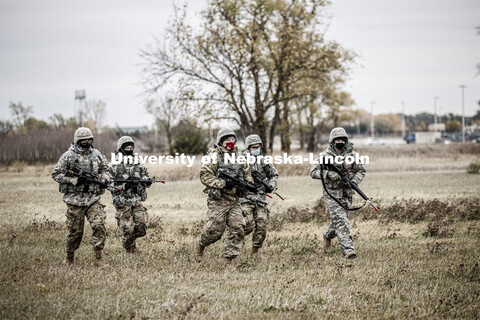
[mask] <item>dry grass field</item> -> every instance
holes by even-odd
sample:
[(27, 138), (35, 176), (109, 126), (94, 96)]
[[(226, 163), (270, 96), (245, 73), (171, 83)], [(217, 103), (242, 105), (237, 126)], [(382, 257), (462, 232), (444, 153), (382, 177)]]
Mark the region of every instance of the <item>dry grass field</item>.
[(121, 235), (116, 225), (110, 194), (101, 199), (106, 204), (108, 236), (104, 259), (110, 267), (98, 269), (91, 266), (92, 256), (88, 227), (74, 267), (64, 267), (65, 209), (57, 185), (50, 177), (52, 166), (27, 167), (19, 165), (0, 168), (0, 319), (212, 319), (272, 318), (315, 319), (333, 318), (376, 319), (418, 318), (473, 319), (480, 317), (480, 175), (467, 174), (465, 169), (470, 162), (479, 160), (478, 154), (444, 151), (426, 153), (410, 148), (407, 156), (373, 149), (366, 179), (361, 187), (383, 210), (376, 215), (368, 208), (351, 215), (350, 221), (358, 256), (356, 261), (345, 261), (336, 243), (336, 250), (327, 256), (322, 250), (322, 236), (328, 221), (321, 198), (321, 183), (308, 177), (308, 166), (294, 169), (281, 168), (283, 175), (279, 181), (279, 192), (287, 198), (284, 202), (277, 198), (271, 202), (271, 221), (265, 245), (257, 259), (252, 259), (247, 252), (251, 245), (251, 238), (247, 240), (242, 254), (229, 266), (224, 266), (221, 254), (224, 243), (220, 241), (207, 249), (204, 262), (198, 265), (193, 258), (193, 243), (204, 227), (206, 199), (196, 175), (198, 168), (150, 167), (152, 175), (170, 180), (164, 185), (152, 185), (146, 203), (150, 217), (148, 236), (138, 241), (140, 253), (128, 256), (121, 247)]

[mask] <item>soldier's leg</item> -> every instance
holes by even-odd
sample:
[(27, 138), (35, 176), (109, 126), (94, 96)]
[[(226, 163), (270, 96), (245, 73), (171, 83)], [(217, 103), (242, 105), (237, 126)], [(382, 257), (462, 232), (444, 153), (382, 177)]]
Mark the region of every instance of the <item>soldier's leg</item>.
[(254, 211), (256, 206), (255, 204), (247, 203), (243, 203), (242, 205), (242, 209), (245, 219), (245, 228), (244, 233), (246, 237), (248, 235), (254, 230), (255, 226)]
[(233, 204), (228, 211), (227, 216), (226, 222), (229, 228), (227, 240), (227, 244), (224, 253), (224, 257), (228, 259), (232, 259), (239, 255), (244, 242), (245, 235), (244, 231), (245, 227), (245, 219), (243, 215), (242, 208), (238, 202)]
[(98, 201), (96, 201), (87, 209), (86, 214), (87, 219), (92, 229), (92, 236), (91, 241), (94, 251), (98, 252), (103, 250), (105, 244), (106, 236), (105, 219), (106, 221), (106, 213), (104, 209), (105, 206)]
[(117, 224), (122, 232), (122, 244), (125, 249), (129, 250), (133, 243), (135, 239), (135, 233), (134, 224), (132, 216), (132, 209), (130, 205), (126, 205), (122, 207), (116, 207), (117, 212), (116, 214)]
[(66, 239), (66, 251), (72, 253), (79, 248), (82, 240), (84, 230), (84, 226), (85, 216), (86, 207), (76, 206), (67, 204), (68, 208), (66, 214), (66, 224), (68, 232)]
[(339, 244), (342, 251), (344, 255), (354, 250), (353, 241), (350, 230), (350, 225), (348, 221), (347, 215), (347, 211), (343, 208), (336, 202), (332, 199), (327, 199), (329, 209), (331, 218), (335, 229), (335, 233), (338, 238)]
[(253, 247), (261, 248), (264, 241), (266, 237), (267, 229), (267, 225), (269, 217), (269, 209), (265, 206), (258, 206), (254, 212), (255, 226), (252, 242)]
[(208, 200), (207, 205), (208, 205), (206, 229), (201, 235), (199, 239), (199, 244), (204, 247), (205, 247), (219, 240), (222, 236), (226, 226), (226, 214), (229, 208), (228, 204), (227, 204), (222, 201)]
[[(324, 238), (330, 240), (335, 238), (336, 236), (335, 231), (335, 227), (332, 221), (331, 221), (326, 231), (323, 235)], [(329, 210), (330, 211), (331, 211), (330, 207)]]
[(135, 238), (137, 238), (142, 237), (146, 235), (147, 228), (147, 224), (148, 216), (146, 208), (140, 204), (137, 205), (132, 208), (133, 215), (134, 229)]

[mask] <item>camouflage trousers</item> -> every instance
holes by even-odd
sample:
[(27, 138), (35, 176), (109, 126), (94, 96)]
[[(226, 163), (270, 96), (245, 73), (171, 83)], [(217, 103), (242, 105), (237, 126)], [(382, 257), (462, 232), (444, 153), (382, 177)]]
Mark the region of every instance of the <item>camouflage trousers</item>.
[[(327, 205), (330, 213), (331, 221), (327, 230), (323, 236), (326, 239), (332, 239), (338, 236), (338, 241), (341, 249), (344, 255), (354, 250), (353, 239), (351, 235), (350, 226), (348, 219), (348, 215), (347, 211), (334, 200), (327, 195), (325, 195), (327, 201)], [(340, 198), (338, 198), (345, 207), (349, 208), (352, 203), (352, 197), (347, 195)], [(337, 195), (331, 194), (335, 196)]]
[(117, 221), (118, 226), (123, 233), (122, 238), (122, 244), (125, 249), (129, 249), (135, 242), (136, 238), (142, 237), (146, 235), (147, 225), (148, 216), (146, 208), (140, 204), (133, 206), (128, 205), (121, 207), (116, 207), (117, 212), (115, 217)]
[(199, 241), (202, 246), (207, 246), (216, 242), (221, 238), (227, 226), (228, 226), (227, 244), (224, 250), (224, 258), (234, 258), (240, 254), (244, 239), (245, 220), (239, 200), (230, 201), (223, 198), (219, 200), (213, 200), (209, 199), (207, 203), (208, 204), (206, 229), (201, 235)]
[(67, 252), (73, 252), (79, 248), (83, 237), (84, 230), (85, 218), (87, 219), (92, 229), (92, 234), (91, 243), (95, 251), (100, 251), (104, 248), (106, 237), (106, 230), (105, 226), (106, 214), (104, 207), (105, 207), (99, 200), (88, 206), (78, 206), (67, 204), (66, 223), (68, 234), (66, 238), (66, 248)]
[(245, 236), (246, 236), (253, 232), (252, 241), (252, 246), (255, 247), (261, 248), (264, 241), (266, 237), (267, 229), (267, 225), (269, 217), (269, 209), (265, 206), (260, 206), (253, 203), (247, 202), (249, 203), (242, 203), (242, 209), (244, 213), (246, 221), (245, 232)]

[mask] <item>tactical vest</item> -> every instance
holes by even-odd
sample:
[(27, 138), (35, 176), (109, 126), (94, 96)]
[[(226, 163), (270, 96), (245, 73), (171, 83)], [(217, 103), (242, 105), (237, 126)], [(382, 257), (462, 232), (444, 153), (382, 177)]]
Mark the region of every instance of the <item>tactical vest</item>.
[[(88, 163), (85, 163), (79, 160), (79, 157), (77, 153), (73, 151), (70, 152), (69, 159), (69, 163), (74, 164), (66, 170), (71, 170), (71, 167), (76, 166), (95, 177), (98, 177), (99, 167), (96, 154), (92, 149)], [(88, 185), (84, 184), (80, 184), (74, 185), (69, 183), (67, 184), (59, 184), (59, 191), (64, 194), (69, 193), (79, 193), (81, 192), (98, 194), (102, 194), (106, 191), (98, 185), (93, 183)]]
[[(245, 169), (243, 164), (240, 164), (236, 162), (232, 164), (228, 163), (225, 162), (223, 154), (221, 152), (217, 150), (218, 152), (218, 159), (217, 178), (220, 172), (224, 172), (238, 179), (245, 179)], [(246, 190), (241, 191), (237, 189), (236, 190), (236, 196), (240, 197), (244, 197), (247, 193)], [(224, 192), (230, 193), (230, 190), (224, 190), (226, 191), (221, 190)], [(235, 156), (238, 157), (238, 155)]]
[[(114, 180), (132, 179), (133, 178), (141, 179), (141, 175), (140, 168), (139, 164), (134, 164), (132, 169), (131, 174), (122, 161), (116, 168), (116, 174)], [(133, 186), (127, 190), (122, 190), (121, 192), (126, 198), (130, 198), (136, 195), (140, 195), (141, 201), (145, 201), (147, 198), (146, 187), (140, 183), (134, 186)], [(124, 176), (127, 175), (127, 177)]]

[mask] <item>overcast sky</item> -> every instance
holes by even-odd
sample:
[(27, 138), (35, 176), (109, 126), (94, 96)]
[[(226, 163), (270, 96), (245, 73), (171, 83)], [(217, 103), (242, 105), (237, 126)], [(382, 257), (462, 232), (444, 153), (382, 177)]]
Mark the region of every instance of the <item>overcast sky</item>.
[[(34, 108), (34, 116), (45, 120), (54, 113), (62, 113), (67, 116), (73, 115), (75, 89), (86, 89), (87, 99), (100, 99), (107, 103), (107, 124), (125, 126), (151, 125), (154, 121), (145, 113), (141, 96), (139, 51), (156, 36), (162, 37), (173, 8), (173, 0), (92, 1), (88, 0), (0, 0), (0, 120), (9, 119), (9, 101), (20, 101)], [(480, 98), (480, 76), (475, 78), (475, 66), (480, 60), (480, 39), (474, 27), (480, 24), (480, 0), (333, 0), (329, 11), (332, 16), (327, 34), (328, 38), (340, 42), (344, 47), (355, 50), (361, 55), (347, 85), (359, 107), (370, 110), (371, 101), (376, 101), (373, 113), (400, 112), (404, 100), (406, 113), (433, 112), (435, 95), (439, 97), (437, 104), (442, 113), (461, 113), (461, 91), (457, 86), (465, 83), (465, 110), (467, 115), (473, 115), (478, 108), (477, 102)], [(205, 7), (205, 0), (189, 1), (190, 12), (194, 15)]]

